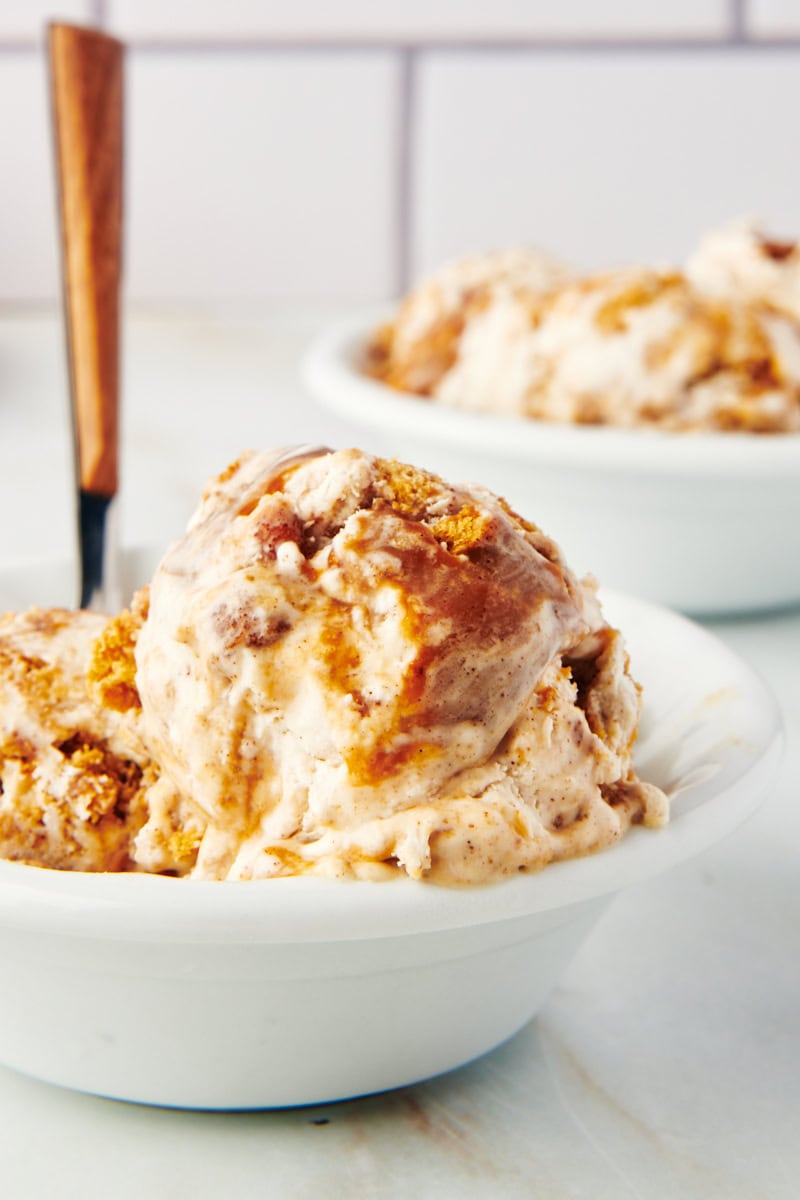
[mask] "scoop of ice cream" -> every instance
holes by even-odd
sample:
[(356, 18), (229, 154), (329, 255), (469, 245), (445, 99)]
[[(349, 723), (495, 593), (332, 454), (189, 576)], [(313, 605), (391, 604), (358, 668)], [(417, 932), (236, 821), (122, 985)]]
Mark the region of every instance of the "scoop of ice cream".
[(689, 263), (686, 274), (645, 269), (620, 270), (595, 278), (576, 279), (544, 258), (522, 254), (490, 255), (450, 265), (408, 295), (393, 322), (376, 333), (368, 355), (367, 372), (400, 390), (417, 393), (457, 408), (561, 422), (660, 427), (673, 430), (734, 430), (763, 433), (800, 431), (800, 251), (794, 243), (772, 240), (742, 221), (708, 236)]
[(796, 241), (776, 238), (765, 233), (755, 222), (740, 219), (708, 234), (688, 261), (686, 269), (687, 277), (700, 290), (710, 296), (736, 301), (755, 303), (783, 312), (800, 321), (800, 249)]
[(404, 300), (394, 321), (379, 332), (370, 349), (370, 370), (399, 389), (426, 393), (456, 359), (462, 332), (476, 313), (498, 300), (524, 315), (527, 301), (567, 280), (570, 273), (562, 264), (536, 250), (516, 248), (475, 255), (450, 262), (422, 281)]
[(0, 616), (0, 856), (53, 867), (86, 870), (121, 870), (131, 865), (131, 842), (146, 819), (145, 791), (156, 775), (136, 732), (134, 719), (124, 711), (99, 704), (90, 696), (89, 671), (94, 645), (106, 625), (106, 618), (93, 613), (35, 609), (27, 613)]
[(60, 869), (95, 871), (145, 870), (183, 875), (193, 867), (205, 823), (189, 799), (179, 795), (147, 753), (140, 735), (141, 709), (136, 685), (133, 646), (146, 610), (146, 590), (132, 607), (111, 620), (97, 613), (38, 609), (0, 617), (0, 857)]
[(42, 609), (0, 618), (0, 856), (53, 867), (90, 870), (142, 870), (217, 879), (317, 872), (342, 876), (410, 875), (450, 883), (482, 882), (608, 845), (633, 822), (660, 824), (668, 815), (664, 794), (636, 779), (631, 757), (640, 703), (620, 635), (604, 623), (592, 588), (574, 579), (550, 540), (483, 489), (452, 487), (428, 473), (361, 453), (302, 450), (245, 456), (211, 484), (184, 538), (168, 552), (153, 581), (117, 618)]
[(681, 274), (636, 269), (569, 283), (522, 304), (518, 296), (496, 293), (471, 314), (460, 335), (455, 356), (429, 385), (430, 396), (453, 407), (527, 416), (550, 421), (631, 426), (654, 426), (678, 430), (708, 429), (777, 432), (800, 430), (800, 327), (786, 315), (747, 304), (704, 296)]
[(603, 623), (593, 591), (573, 578), (552, 542), (484, 489), (451, 487), (432, 475), (360, 451), (247, 454), (211, 484), (185, 536), (168, 551), (151, 584), (149, 613), (136, 642), (136, 678), (148, 751), (179, 794), (190, 798), (208, 822), (194, 872), (198, 877), (237, 878), (314, 871), (361, 874), (400, 866), (413, 875), (464, 881), (491, 878), (606, 844), (635, 819), (656, 823), (665, 817), (665, 797), (637, 782), (630, 760), (640, 704), (618, 637)]

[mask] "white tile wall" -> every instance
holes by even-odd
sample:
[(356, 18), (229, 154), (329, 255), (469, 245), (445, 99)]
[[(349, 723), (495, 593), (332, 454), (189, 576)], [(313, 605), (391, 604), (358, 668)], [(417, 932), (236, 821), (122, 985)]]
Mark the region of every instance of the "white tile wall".
[(56, 295), (57, 282), (54, 192), (50, 164), (49, 102), (42, 60), (32, 53), (0, 51), (0, 172), (0, 193), (2, 208), (0, 223), (0, 299), (37, 299)]
[(747, 29), (757, 37), (797, 37), (800, 33), (800, 5), (797, 0), (750, 0), (747, 9)]
[(395, 205), (397, 63), (391, 54), (160, 54), (134, 51), (130, 56), (129, 267), (127, 274), (131, 294), (145, 298), (342, 296), (349, 299), (369, 299), (391, 292), (396, 280)]
[(0, 38), (11, 40), (21, 39), (30, 40), (39, 40), (47, 22), (60, 20), (85, 23), (91, 21), (96, 15), (97, 7), (93, 0), (0, 0)]
[(422, 63), (418, 100), (412, 252), (414, 271), (429, 268), (449, 255), (481, 247), (528, 241), (554, 251), (583, 267), (595, 268), (635, 259), (680, 259), (703, 230), (721, 220), (749, 213), (762, 216), (781, 230), (799, 232), (800, 171), (787, 115), (800, 110), (800, 53), (726, 52), (608, 54), (430, 54)]
[(207, 39), (256, 36), (275, 38), (348, 39), (388, 38), (461, 40), (553, 36), (597, 36), (724, 35), (729, 26), (730, 6), (726, 0), (605, 0), (492, 0), (405, 0), (400, 4), (371, 0), (291, 0), (174, 0), (109, 0), (108, 12), (111, 26), (126, 36), (166, 39), (196, 38)]
[(791, 120), (800, 99), (800, 0), (406, 0), (400, 4), (369, 0), (55, 0), (0, 0), (0, 195), (0, 301), (51, 299), (59, 292), (46, 87), (37, 43), (46, 18), (96, 23), (128, 39), (127, 290), (132, 299), (193, 300), (272, 298), (367, 300), (395, 293), (403, 278), (462, 250), (532, 240), (589, 268), (640, 257), (680, 258), (702, 229), (735, 213), (753, 211), (787, 232), (799, 232), (800, 158), (794, 152)]

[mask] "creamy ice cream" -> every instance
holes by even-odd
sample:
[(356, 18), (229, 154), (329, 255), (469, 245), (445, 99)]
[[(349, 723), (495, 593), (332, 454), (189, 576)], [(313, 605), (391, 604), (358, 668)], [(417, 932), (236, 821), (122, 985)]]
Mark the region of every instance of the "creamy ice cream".
[(0, 617), (0, 856), (58, 867), (88, 870), (124, 870), (131, 865), (131, 842), (147, 817), (145, 793), (156, 773), (137, 735), (137, 710), (125, 704), (121, 683), (116, 697), (123, 711), (110, 708), (92, 697), (88, 677), (94, 647), (107, 622), (96, 613), (34, 610)]
[(0, 616), (0, 857), (63, 869), (94, 871), (151, 870), (182, 875), (193, 865), (201, 833), (192, 806), (185, 803), (149, 756), (142, 739), (140, 703), (134, 677), (132, 649), (146, 610), (146, 591), (138, 604), (112, 621), (97, 613), (39, 609)]
[(136, 644), (137, 681), (149, 751), (182, 796), (190, 797), (208, 822), (193, 874), (204, 878), (245, 878), (311, 871), (360, 875), (401, 868), (411, 875), (453, 881), (481, 881), (609, 844), (634, 820), (657, 824), (666, 817), (664, 796), (636, 781), (630, 756), (639, 713), (638, 689), (629, 677), (619, 635), (605, 627), (593, 591), (573, 578), (552, 542), (485, 490), (452, 488), (429, 474), (355, 451), (247, 455), (210, 487), (184, 538), (167, 553), (152, 582), (149, 613)]
[(754, 221), (740, 220), (708, 233), (687, 263), (686, 272), (689, 281), (707, 295), (729, 300), (750, 302), (780, 311), (800, 322), (800, 249), (796, 241), (781, 239), (767, 235)]
[(447, 263), (413, 290), (403, 302), (394, 321), (378, 332), (370, 349), (370, 371), (401, 389), (427, 394), (458, 357), (462, 333), (476, 315), (488, 307), (504, 307), (512, 324), (526, 321), (529, 300), (570, 279), (570, 272), (560, 263), (536, 250), (517, 248), (471, 256)]
[(631, 757), (641, 705), (620, 634), (605, 624), (592, 586), (573, 577), (553, 542), (487, 490), (450, 486), (431, 474), (356, 451), (302, 450), (245, 455), (210, 485), (185, 535), (173, 545), (131, 610), (108, 622), (88, 614), (40, 613), (4, 618), (0, 630), (0, 699), (5, 741), (0, 747), (2, 854), (48, 865), (86, 869), (161, 871), (208, 879), (243, 879), (305, 873), (373, 878), (400, 874), (447, 883), (481, 883), (607, 846), (635, 822), (658, 825), (668, 818), (666, 797), (636, 777)]
[[(800, 298), (795, 249), (764, 242), (757, 252), (753, 238), (747, 255), (740, 244), (745, 234), (721, 236), (695, 258), (690, 274), (634, 268), (588, 279), (555, 281), (544, 291), (511, 284), (473, 289), (449, 323), (449, 337), (428, 342), (408, 336), (405, 314), (415, 295), (401, 307), (395, 324), (377, 333), (369, 358), (368, 371), (396, 388), (424, 395), (453, 407), (569, 423), (656, 427), (673, 430), (734, 430), (763, 433), (800, 431)], [(754, 264), (766, 258), (767, 264), (759, 275)]]

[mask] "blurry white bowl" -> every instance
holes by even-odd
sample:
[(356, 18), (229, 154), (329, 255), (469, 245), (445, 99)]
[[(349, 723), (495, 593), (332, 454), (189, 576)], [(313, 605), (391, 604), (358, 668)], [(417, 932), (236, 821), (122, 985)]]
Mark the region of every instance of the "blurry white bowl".
[(308, 388), (320, 402), (369, 431), (375, 448), (434, 470), (453, 481), (476, 481), (498, 492), (560, 543), (571, 566), (581, 573), (591, 571), (606, 584), (694, 613), (719, 613), (777, 607), (800, 601), (800, 435), (690, 434), (567, 425), (465, 412), (397, 391), (367, 377), (362, 369), (368, 339), (380, 320), (361, 320), (333, 328), (310, 349), (303, 371)]
[[(710, 846), (749, 816), (770, 788), (781, 755), (781, 723), (773, 699), (759, 679), (716, 638), (682, 618), (634, 599), (610, 594), (604, 598), (608, 618), (626, 632), (635, 672), (645, 686), (645, 708), (637, 758), (643, 774), (673, 794), (673, 821), (660, 831), (635, 828), (618, 844), (589, 858), (562, 863), (485, 888), (447, 889), (402, 878), (388, 884), (301, 878), (219, 884), (142, 875), (95, 875), (52, 871), (0, 862), (0, 1063), (67, 1087), (143, 1103), (219, 1109), (297, 1105), (328, 1101), (404, 1085), (459, 1066), (509, 1038), (534, 1015), (613, 894)], [(27, 571), (25, 581), (0, 571), (0, 608), (57, 588), (57, 573)]]

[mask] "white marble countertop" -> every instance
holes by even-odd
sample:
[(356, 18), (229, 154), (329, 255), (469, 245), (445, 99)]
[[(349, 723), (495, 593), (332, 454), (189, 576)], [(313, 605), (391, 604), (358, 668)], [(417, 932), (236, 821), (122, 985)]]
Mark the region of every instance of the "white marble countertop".
[[(451, 1075), (395, 1093), (311, 1110), (238, 1114), (198, 1114), (130, 1106), (62, 1091), (0, 1068), (0, 1154), (3, 1196), (11, 1200), (128, 1198), (177, 1196), (380, 1197), (546, 1198), (550, 1200), (795, 1200), (800, 1193), (800, 871), (800, 687), (800, 609), (759, 619), (717, 621), (715, 631), (761, 671), (784, 706), (789, 750), (774, 794), (755, 818), (713, 851), (619, 897), (570, 968), (539, 1018), (498, 1051)], [(205, 478), (246, 447), (307, 440), (371, 446), (370, 439), (312, 405), (295, 377), (300, 350), (327, 314), (306, 312), (222, 317), (138, 314), (127, 323), (122, 528), (125, 544), (164, 543), (181, 529)], [(6, 312), (0, 321), (0, 565), (69, 554), (75, 544), (60, 329), (53, 315)]]

